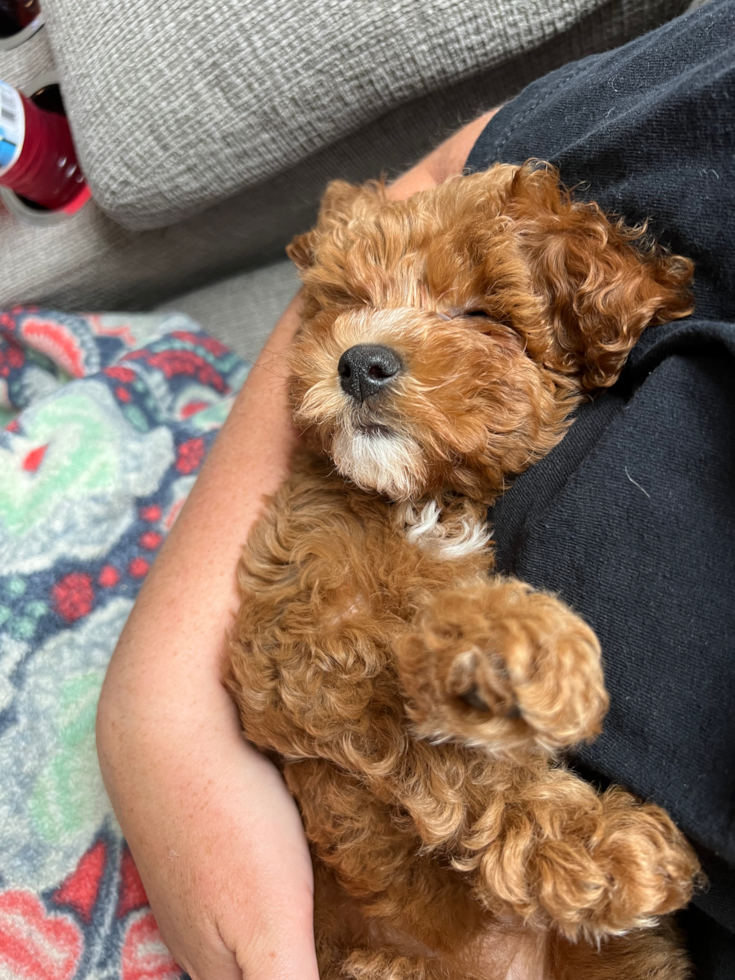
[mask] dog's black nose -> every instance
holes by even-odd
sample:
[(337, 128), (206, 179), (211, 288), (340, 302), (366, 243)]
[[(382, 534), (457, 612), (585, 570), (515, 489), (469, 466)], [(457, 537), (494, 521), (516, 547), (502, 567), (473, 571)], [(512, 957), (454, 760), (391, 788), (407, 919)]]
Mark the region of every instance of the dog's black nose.
[(397, 355), (389, 348), (384, 346), (360, 344), (352, 347), (343, 353), (338, 364), (338, 371), (341, 381), (341, 387), (346, 393), (360, 402), (375, 394), (390, 381), (400, 370), (402, 365)]

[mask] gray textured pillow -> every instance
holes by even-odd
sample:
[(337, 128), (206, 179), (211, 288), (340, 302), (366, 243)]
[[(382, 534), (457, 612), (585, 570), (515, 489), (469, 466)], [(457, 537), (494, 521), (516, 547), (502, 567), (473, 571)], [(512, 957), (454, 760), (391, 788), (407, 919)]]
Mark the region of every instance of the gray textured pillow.
[[(145, 309), (168, 298), (278, 256), (289, 238), (311, 225), (318, 200), (327, 180), (338, 177), (358, 182), (385, 172), (396, 174), (435, 145), (437, 140), (487, 107), (503, 102), (538, 76), (566, 62), (621, 43), (679, 12), (681, 0), (611, 0), (606, 4), (532, 50), (474, 76), (395, 107), (367, 125), (264, 182), (174, 226), (134, 232), (124, 229), (91, 203), (66, 223), (45, 229), (19, 225), (0, 205), (0, 306), (26, 302), (66, 309)], [(1, 77), (14, 84), (25, 84), (35, 72), (53, 67), (45, 29), (21, 47), (2, 54)], [(73, 0), (79, 11), (79, 30), (86, 30), (91, 51), (96, 25), (86, 22), (81, 0)], [(84, 61), (63, 78), (65, 93), (77, 75), (92, 69)], [(75, 125), (78, 141), (86, 137), (84, 122)]]
[(47, 23), (81, 160), (97, 202), (111, 217), (130, 228), (153, 228), (175, 222), (244, 189), (257, 186), (393, 108), (422, 95), (472, 77), (542, 44), (597, 9), (603, 22), (613, 7), (618, 30), (609, 31), (620, 36), (620, 17), (646, 22), (646, 8), (674, 15), (682, 3), (593, 0), (295, 0), (124, 0), (43, 0)]
[(223, 280), (162, 304), (158, 309), (185, 313), (200, 324), (202, 328), (226, 344), (247, 360), (254, 362), (280, 317), (297, 291), (300, 285), (295, 266), (286, 259)]

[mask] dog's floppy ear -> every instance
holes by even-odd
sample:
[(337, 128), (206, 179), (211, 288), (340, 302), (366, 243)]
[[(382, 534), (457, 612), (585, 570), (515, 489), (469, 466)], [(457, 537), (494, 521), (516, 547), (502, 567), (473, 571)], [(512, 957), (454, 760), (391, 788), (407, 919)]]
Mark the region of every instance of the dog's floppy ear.
[(296, 266), (299, 271), (303, 271), (312, 265), (314, 261), (314, 247), (315, 233), (312, 229), (311, 231), (297, 235), (286, 248), (286, 254)]
[(331, 236), (336, 247), (343, 247), (346, 229), (354, 219), (364, 214), (367, 208), (384, 199), (384, 185), (380, 182), (372, 181), (359, 186), (340, 180), (335, 180), (328, 184), (322, 198), (316, 227), (310, 231), (296, 236), (286, 249), (286, 253), (300, 271), (304, 271), (313, 265), (318, 241)]
[(374, 203), (378, 197), (382, 198), (383, 185), (378, 182), (370, 181), (362, 185), (354, 185), (342, 180), (334, 180), (328, 184), (321, 201), (318, 227), (325, 231), (332, 231), (341, 226), (345, 226), (363, 210), (364, 205)]
[(691, 261), (644, 242), (644, 228), (628, 228), (620, 221), (609, 220), (596, 204), (576, 202), (560, 185), (557, 172), (552, 167), (527, 164), (515, 172), (503, 211), (512, 220), (532, 278), (534, 291), (542, 300), (548, 325), (543, 361), (547, 366), (566, 375), (574, 376), (583, 389), (609, 386), (617, 379), (628, 355), (644, 328), (688, 315), (693, 309), (689, 286), (694, 268)]

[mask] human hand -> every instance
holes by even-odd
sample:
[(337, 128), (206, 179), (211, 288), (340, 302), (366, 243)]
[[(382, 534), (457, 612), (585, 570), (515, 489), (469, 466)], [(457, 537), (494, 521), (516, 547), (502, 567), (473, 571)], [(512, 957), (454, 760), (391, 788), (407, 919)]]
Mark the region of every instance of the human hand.
[(195, 980), (318, 980), (312, 925), (312, 867), (299, 813), (276, 768), (242, 739), (233, 705), (216, 679), (210, 689), (197, 691), (196, 703), (178, 706), (164, 689), (151, 690), (143, 698), (134, 685), (120, 684), (120, 672), (111, 672), (103, 694), (98, 717), (98, 748), (104, 779), (139, 871), (162, 937), (177, 962)]

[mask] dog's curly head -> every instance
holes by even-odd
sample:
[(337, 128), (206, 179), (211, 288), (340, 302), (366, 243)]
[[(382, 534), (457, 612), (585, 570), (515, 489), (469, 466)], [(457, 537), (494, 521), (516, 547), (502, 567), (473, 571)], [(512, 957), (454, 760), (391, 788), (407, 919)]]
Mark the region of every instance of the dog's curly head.
[(571, 410), (588, 391), (613, 384), (644, 327), (690, 314), (692, 262), (641, 241), (643, 232), (608, 219), (596, 205), (574, 201), (551, 166), (530, 162), (521, 167), (500, 164), (486, 172), (453, 180), (402, 202), (390, 202), (381, 183), (354, 186), (335, 181), (327, 188), (316, 228), (293, 241), (287, 252), (300, 269), (305, 291), (303, 324), (292, 350), (290, 388), (295, 418), (316, 450), (330, 454), (340, 472), (360, 486), (401, 501), (447, 490), (490, 502), (514, 476), (548, 452), (563, 436)]

